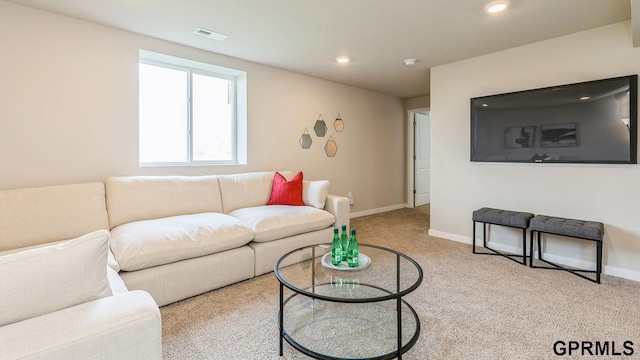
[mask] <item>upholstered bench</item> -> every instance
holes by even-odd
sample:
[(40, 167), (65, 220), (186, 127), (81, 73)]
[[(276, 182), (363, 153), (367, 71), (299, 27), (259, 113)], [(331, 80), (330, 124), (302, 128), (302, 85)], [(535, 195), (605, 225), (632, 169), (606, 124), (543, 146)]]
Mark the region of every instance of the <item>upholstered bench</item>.
[[(493, 255), (500, 255), (526, 266), (526, 231), (529, 226), (529, 222), (535, 216), (531, 213), (511, 211), (491, 208), (482, 208), (473, 212), (473, 246), (472, 250), (474, 254)], [(522, 237), (522, 255), (508, 254), (501, 253), (487, 246), (486, 237), (486, 224), (498, 225), (522, 229), (523, 236)], [(479, 252), (476, 251), (476, 222), (481, 222), (483, 225), (483, 246), (493, 253)], [(522, 262), (513, 258), (522, 258)]]
[[(567, 271), (593, 282), (600, 283), (601, 270), (602, 266), (602, 240), (604, 233), (604, 225), (598, 222), (547, 216), (545, 215), (536, 215), (530, 222), (531, 235), (530, 252), (531, 256), (530, 263), (530, 267), (536, 268), (555, 269)], [(555, 264), (543, 259), (541, 233), (558, 235), (596, 242), (596, 270), (591, 270), (571, 269)], [(534, 237), (537, 232), (538, 259), (543, 262), (553, 266), (553, 267), (533, 266), (534, 242)], [(595, 273), (596, 277), (595, 280), (580, 273)]]

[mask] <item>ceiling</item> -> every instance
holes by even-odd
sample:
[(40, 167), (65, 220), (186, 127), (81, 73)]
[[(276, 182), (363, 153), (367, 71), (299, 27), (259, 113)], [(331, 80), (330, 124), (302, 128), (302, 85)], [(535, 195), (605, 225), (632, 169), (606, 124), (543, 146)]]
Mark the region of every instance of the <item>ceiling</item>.
[[(489, 0), (208, 0), (12, 0), (12, 2), (58, 13), (266, 65), (404, 98), (429, 95), (430, 68), (440, 65), (631, 19), (632, 12), (640, 12), (637, 0), (511, 0), (511, 5), (506, 12), (491, 15), (484, 13), (483, 8)], [(224, 34), (229, 37), (222, 42), (194, 34), (197, 26)], [(634, 43), (640, 46), (640, 26), (633, 22)], [(349, 64), (338, 64), (334, 59), (342, 54), (352, 58)], [(406, 66), (403, 61), (408, 58), (418, 59), (414, 66)]]

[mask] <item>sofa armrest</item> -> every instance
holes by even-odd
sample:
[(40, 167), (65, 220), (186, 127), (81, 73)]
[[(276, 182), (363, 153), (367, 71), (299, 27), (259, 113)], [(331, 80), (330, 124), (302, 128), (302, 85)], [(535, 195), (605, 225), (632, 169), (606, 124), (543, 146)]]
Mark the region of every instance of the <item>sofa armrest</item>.
[(324, 209), (329, 212), (335, 216), (336, 220), (334, 224), (335, 227), (340, 227), (345, 224), (349, 230), (350, 223), (350, 208), (349, 199), (346, 197), (328, 194), (327, 196)]
[(149, 294), (143, 291), (133, 291), (125, 293), (103, 298), (64, 309), (51, 313), (0, 327), (0, 352), (3, 358), (57, 359), (162, 359), (162, 332), (159, 308)]

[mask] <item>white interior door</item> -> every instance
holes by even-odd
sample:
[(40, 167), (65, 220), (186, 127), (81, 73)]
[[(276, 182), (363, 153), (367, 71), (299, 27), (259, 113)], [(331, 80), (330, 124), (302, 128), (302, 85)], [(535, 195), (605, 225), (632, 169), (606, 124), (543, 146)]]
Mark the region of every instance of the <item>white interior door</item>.
[(414, 155), (415, 182), (414, 184), (415, 190), (414, 203), (416, 207), (430, 203), (430, 113), (415, 113), (415, 132)]

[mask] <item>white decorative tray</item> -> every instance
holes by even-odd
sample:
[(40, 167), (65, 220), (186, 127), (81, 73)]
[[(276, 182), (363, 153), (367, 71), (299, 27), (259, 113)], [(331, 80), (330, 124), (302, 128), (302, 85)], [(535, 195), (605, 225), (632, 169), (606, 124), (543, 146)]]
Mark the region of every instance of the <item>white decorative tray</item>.
[(360, 252), (358, 258), (359, 260), (359, 267), (349, 267), (346, 261), (343, 261), (340, 265), (336, 266), (332, 264), (331, 259), (331, 253), (329, 252), (322, 256), (321, 262), (324, 267), (336, 270), (347, 271), (358, 271), (363, 270), (370, 266), (372, 260), (368, 256), (361, 253)]

